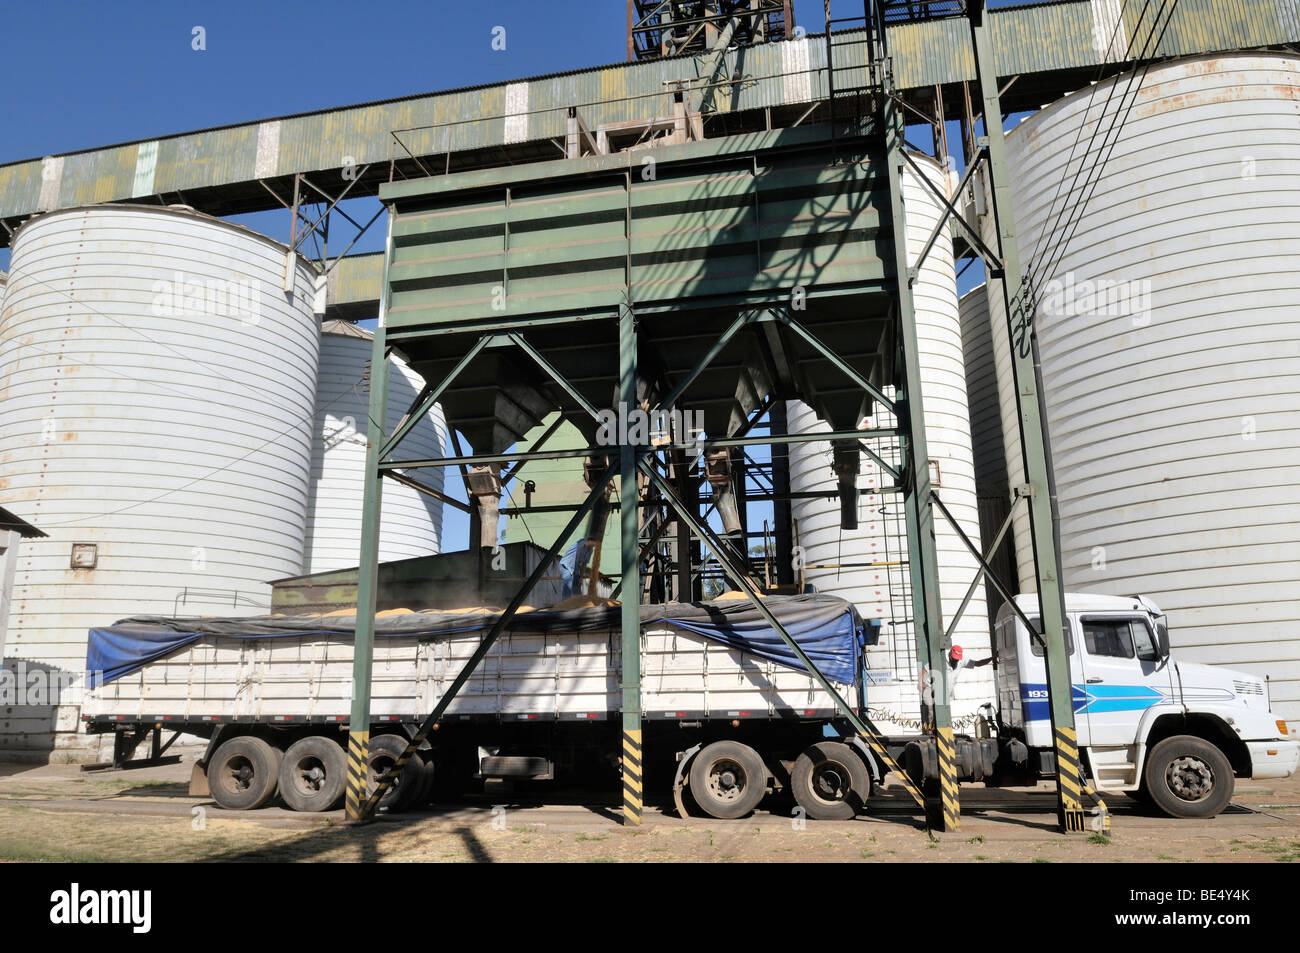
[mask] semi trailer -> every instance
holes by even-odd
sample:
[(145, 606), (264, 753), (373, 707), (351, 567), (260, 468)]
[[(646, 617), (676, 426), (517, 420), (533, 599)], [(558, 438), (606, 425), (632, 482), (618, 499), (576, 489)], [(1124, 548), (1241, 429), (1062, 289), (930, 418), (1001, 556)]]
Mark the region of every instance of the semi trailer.
[[(750, 814), (769, 793), (790, 797), (813, 819), (847, 819), (862, 811), (891, 768), (851, 729), (841, 706), (865, 718), (871, 711), (866, 649), (879, 630), (837, 596), (768, 596), (763, 601), (835, 689), (837, 699), (812, 677), (752, 605), (743, 599), (640, 607), (645, 790), (674, 798), (677, 809), (729, 820)], [(89, 732), (114, 732), (127, 742), (164, 729), (205, 737), (208, 746), (194, 768), (190, 790), (230, 809), (255, 809), (278, 798), (295, 811), (322, 811), (337, 807), (343, 795), (351, 694), (353, 617), (275, 616), (237, 619), (132, 618), (89, 633), (88, 687), (82, 716)], [(1068, 644), (1080, 754), (1093, 787), (1100, 792), (1124, 791), (1176, 816), (1211, 816), (1227, 806), (1236, 777), (1284, 777), (1295, 771), (1300, 747), (1269, 709), (1265, 681), (1252, 675), (1170, 660), (1165, 618), (1149, 599), (1069, 595)], [(488, 783), (618, 784), (621, 639), (617, 606), (524, 611), (515, 617), (380, 804), (380, 810), (399, 811)], [(489, 610), (380, 613), (374, 650), (369, 765), (372, 781), (391, 767), (498, 616)], [(1030, 595), (998, 616), (993, 656), (998, 691), (956, 743), (959, 778), (994, 785), (1030, 784), (1054, 774), (1044, 659)], [(938, 778), (932, 735), (883, 737), (890, 758), (920, 784)]]

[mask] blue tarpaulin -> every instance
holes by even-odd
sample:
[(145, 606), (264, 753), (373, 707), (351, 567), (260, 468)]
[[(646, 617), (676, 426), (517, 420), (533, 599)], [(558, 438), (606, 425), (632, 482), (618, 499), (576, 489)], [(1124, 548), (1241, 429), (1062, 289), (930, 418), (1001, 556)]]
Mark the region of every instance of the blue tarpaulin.
[[(281, 616), (216, 619), (174, 619), (146, 616), (123, 620), (109, 627), (90, 629), (87, 653), (87, 671), (96, 673), (103, 684), (114, 681), (192, 643), (205, 638), (261, 639), (266, 638), (333, 639), (348, 641), (356, 635), (354, 617)], [(842, 683), (854, 683), (860, 645), (875, 643), (879, 628), (865, 625), (852, 604), (833, 596), (813, 594), (765, 598), (764, 603), (826, 678)], [(640, 607), (641, 627), (666, 626), (695, 634), (801, 671), (805, 669), (796, 656), (747, 599), (718, 602), (652, 605)], [(376, 638), (411, 637), (434, 639), (489, 630), (500, 614), (494, 610), (459, 613), (412, 613), (376, 618)], [(620, 608), (612, 606), (582, 609), (537, 611), (520, 614), (510, 621), (509, 631), (517, 633), (586, 633), (619, 629)]]

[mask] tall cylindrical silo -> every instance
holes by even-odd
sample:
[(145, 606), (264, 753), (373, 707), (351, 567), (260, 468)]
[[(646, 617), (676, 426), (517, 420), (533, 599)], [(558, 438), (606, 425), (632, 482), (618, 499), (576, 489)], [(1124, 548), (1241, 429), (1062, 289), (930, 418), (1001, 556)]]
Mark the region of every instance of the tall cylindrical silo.
[[(964, 294), (958, 302), (969, 409), (980, 532), (987, 552), (1011, 509), (1011, 497), (1008, 483), (993, 341), (989, 320), (987, 286), (981, 285)], [(998, 579), (1014, 594), (1018, 589), (1012, 532), (1008, 531), (990, 561)], [(991, 626), (1004, 600), (999, 590), (986, 579), (983, 586)]]
[[(16, 571), (5, 651), (10, 664), (44, 668), (62, 680), (84, 669), (88, 629), (132, 614), (238, 614), (267, 612), (270, 580), (301, 572), (319, 344), (319, 322), (312, 312), (313, 270), (281, 244), (239, 227), (183, 209), (116, 205), (64, 210), (35, 218), (16, 233), (0, 328), (0, 496), (8, 508), (49, 535), (25, 542)], [(0, 745), (69, 758), (89, 747), (85, 735), (76, 735), (77, 708), (64, 704), (43, 710), (19, 709), (0, 720)]]
[[(1300, 246), (1300, 56), (1252, 52), (1192, 58), (1152, 66), (1143, 76), (1124, 75), (1068, 96), (1029, 118), (1007, 136), (1018, 206), (1018, 233), (1042, 300), (1037, 325), (1061, 514), (1063, 577), (1069, 589), (1116, 594), (1146, 593), (1169, 614), (1172, 647), (1184, 659), (1220, 663), (1271, 676), (1274, 707), (1293, 723), (1300, 719), (1300, 349), (1296, 345), (1300, 284), (1294, 249)], [(1021, 473), (1004, 312), (996, 294), (991, 312), (1011, 482)], [(1015, 527), (1022, 585), (1032, 588), (1027, 519)], [(1108, 128), (1113, 146), (1104, 162), (1098, 157)], [(1077, 227), (1062, 225), (1076, 205)], [(1119, 106), (1126, 89), (1131, 109)]]
[[(857, 484), (862, 490), (858, 530), (842, 531), (837, 500), (795, 500), (791, 507), (804, 557), (806, 579), (820, 591), (837, 594), (855, 603), (865, 618), (881, 620), (881, 644), (867, 654), (873, 673), (867, 700), (879, 722), (902, 729), (919, 716), (918, 668), (913, 642), (905, 517), (900, 494), (871, 492), (892, 481), (865, 455)], [(950, 235), (941, 231), (913, 286), (926, 434), (930, 459), (937, 468), (937, 493), (973, 541), (979, 541), (980, 533), (957, 294)], [(942, 608), (945, 620), (952, 619), (979, 566), (950, 525), (937, 513), (935, 519)], [(907, 168), (903, 184), (909, 258), (918, 258), (943, 209), (931, 193)], [(791, 490), (797, 492), (835, 490), (829, 443), (811, 443), (790, 447)], [(952, 637), (973, 660), (988, 656), (990, 641), (983, 591), (977, 591)], [(989, 667), (963, 671), (952, 689), (953, 717), (968, 717), (994, 694)], [(805, 404), (793, 401), (787, 408), (790, 432), (807, 432), (828, 429)], [(919, 155), (917, 160), (940, 189), (947, 189), (947, 177), (935, 161)], [(879, 410), (873, 425), (888, 425), (891, 418)]]
[[(372, 334), (344, 321), (328, 321), (322, 327), (321, 346), (305, 550), (304, 573), (324, 572), (358, 565), (365, 466), (365, 423), (368, 411), (368, 369), (372, 354)], [(384, 483), (379, 555), (381, 562), (437, 553), (441, 550), (442, 502), (411, 488), (387, 479)], [(391, 357), (389, 371), (389, 400), (385, 432), (392, 432), (423, 386), (423, 380), (397, 357)], [(439, 407), (432, 412), (403, 440), (403, 455), (412, 458), (432, 458), (444, 455), (445, 424)], [(445, 475), (440, 467), (410, 472), (409, 476), (441, 493)]]

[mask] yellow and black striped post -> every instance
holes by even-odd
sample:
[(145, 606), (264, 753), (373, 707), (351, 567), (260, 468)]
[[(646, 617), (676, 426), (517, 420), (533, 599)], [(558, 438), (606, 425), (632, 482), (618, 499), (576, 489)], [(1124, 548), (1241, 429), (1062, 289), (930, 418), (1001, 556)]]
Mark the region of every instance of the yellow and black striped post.
[(936, 729), (936, 740), (940, 795), (940, 810), (937, 817), (940, 829), (944, 831), (955, 831), (960, 829), (960, 814), (959, 785), (957, 772), (953, 731), (952, 726), (941, 726)]
[(1055, 758), (1058, 778), (1060, 822), (1062, 831), (1069, 833), (1083, 832), (1086, 828), (1085, 813), (1082, 804), (1082, 796), (1084, 788), (1077, 744), (1077, 737), (1074, 727), (1054, 727), (1054, 738)]
[[(879, 758), (885, 767), (887, 773), (892, 772), (902, 783), (905, 789), (915, 802), (924, 810), (926, 806), (926, 800), (920, 788), (914, 781), (898, 764), (881, 742), (878, 735), (868, 732), (860, 735), (875, 755)], [(869, 729), (874, 732), (874, 728), (868, 724)]]
[(366, 799), (369, 729), (349, 731), (349, 740), (347, 758), (345, 796), (345, 816), (348, 821), (359, 821), (364, 818), (363, 807)]
[(1108, 834), (1111, 828), (1109, 812), (1104, 800), (1088, 785), (1084, 782), (1083, 791), (1094, 803), (1094, 808), (1093, 812), (1094, 818), (1090, 825), (1094, 831)]
[(623, 824), (628, 825), (641, 825), (643, 820), (643, 777), (642, 754), (642, 731), (638, 729), (623, 731), (622, 771), (623, 789)]

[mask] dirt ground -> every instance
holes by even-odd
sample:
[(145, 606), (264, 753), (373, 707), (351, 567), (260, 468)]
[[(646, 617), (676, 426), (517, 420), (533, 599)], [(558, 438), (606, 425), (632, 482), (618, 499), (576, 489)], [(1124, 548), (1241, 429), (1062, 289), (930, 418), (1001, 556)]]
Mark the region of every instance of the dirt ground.
[(84, 773), (74, 766), (0, 765), (0, 861), (396, 861), (501, 862), (562, 861), (599, 863), (824, 861), (829, 862), (933, 861), (954, 862), (1300, 862), (1300, 782), (1240, 782), (1230, 811), (1210, 821), (1161, 818), (1122, 796), (1114, 798), (1112, 835), (1063, 836), (1055, 832), (1052, 788), (987, 791), (977, 786), (963, 788), (962, 830), (931, 836), (893, 785), (872, 800), (868, 816), (845, 822), (796, 821), (778, 807), (735, 822), (676, 817), (668, 805), (648, 806), (643, 827), (622, 827), (615, 806), (570, 798), (470, 798), (453, 806), (385, 817), (359, 828), (344, 824), (341, 812), (306, 816), (275, 807), (242, 814), (223, 811), (207, 799), (187, 795), (188, 764), (120, 772)]

